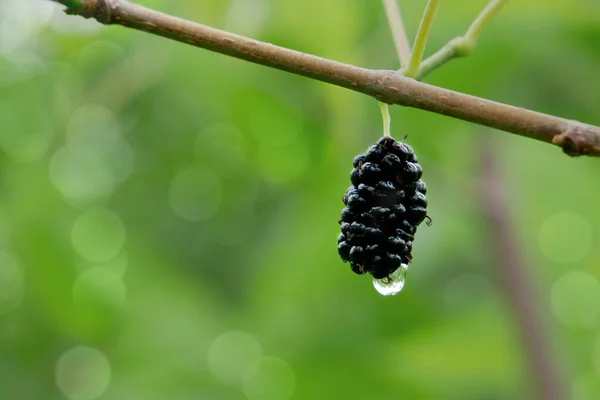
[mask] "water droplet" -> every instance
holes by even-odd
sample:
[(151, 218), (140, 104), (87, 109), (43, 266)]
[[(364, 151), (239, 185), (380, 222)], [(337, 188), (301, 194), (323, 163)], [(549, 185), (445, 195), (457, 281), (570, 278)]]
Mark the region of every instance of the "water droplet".
[(392, 273), (387, 277), (380, 279), (373, 279), (373, 285), (380, 294), (384, 296), (392, 296), (397, 294), (403, 289), (405, 282), (406, 275), (408, 267), (408, 264), (402, 264), (397, 270)]

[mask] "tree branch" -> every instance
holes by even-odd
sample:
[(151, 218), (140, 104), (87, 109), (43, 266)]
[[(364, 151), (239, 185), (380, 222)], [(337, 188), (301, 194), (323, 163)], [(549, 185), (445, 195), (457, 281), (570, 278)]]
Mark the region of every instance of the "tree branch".
[(382, 0), (388, 22), (395, 45), (398, 58), (400, 62), (400, 68), (405, 67), (408, 63), (411, 56), (411, 51), (410, 46), (402, 18), (400, 7), (398, 5), (397, 0)]
[(460, 36), (453, 39), (435, 53), (422, 62), (420, 70), (418, 74), (417, 79), (421, 80), (428, 74), (454, 58), (462, 57), (470, 55), (475, 49), (479, 36), (484, 28), (493, 18), (507, 2), (509, 0), (491, 0), (488, 4), (477, 17), (471, 25), (464, 36)]
[(521, 339), (525, 356), (528, 362), (537, 393), (536, 397), (542, 400), (559, 400), (567, 398), (562, 375), (556, 365), (552, 352), (550, 344), (544, 332), (544, 326), (535, 297), (535, 288), (528, 273), (528, 269), (515, 241), (513, 229), (509, 216), (509, 208), (505, 195), (506, 191), (499, 173), (497, 163), (497, 155), (490, 141), (486, 140), (482, 142), (481, 159), (481, 206), (483, 214), (490, 228), (490, 241), (495, 253), (493, 257), (497, 273), (500, 278), (500, 284), (505, 294), (512, 312), (520, 330)]
[(104, 24), (117, 24), (158, 35), (230, 56), (322, 81), (369, 95), (383, 102), (416, 108), (468, 121), (554, 144), (561, 147), (570, 156), (587, 155), (600, 156), (600, 127), (582, 123), (524, 109), (429, 85), (403, 76), (395, 71), (365, 69), (265, 43), (165, 14), (124, 0), (85, 0), (84, 6), (76, 11), (69, 8), (68, 12), (95, 19)]
[(410, 61), (403, 75), (407, 77), (414, 78), (418, 76), (422, 59), (428, 39), (429, 33), (432, 27), (436, 12), (439, 5), (439, 0), (428, 0), (416, 37), (414, 43)]

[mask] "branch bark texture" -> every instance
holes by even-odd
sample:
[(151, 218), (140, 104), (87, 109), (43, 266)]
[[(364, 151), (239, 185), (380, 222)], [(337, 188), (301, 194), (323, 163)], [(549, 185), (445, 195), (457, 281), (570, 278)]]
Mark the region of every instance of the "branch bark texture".
[(426, 84), (404, 76), (393, 70), (373, 70), (342, 63), (262, 42), (162, 13), (125, 0), (85, 0), (83, 7), (76, 9), (67, 9), (69, 13), (95, 19), (104, 24), (117, 24), (179, 41), (212, 51), (329, 83), (371, 96), (382, 102), (416, 108), (468, 121), (554, 144), (560, 147), (571, 156), (587, 155), (600, 156), (600, 127), (516, 107)]

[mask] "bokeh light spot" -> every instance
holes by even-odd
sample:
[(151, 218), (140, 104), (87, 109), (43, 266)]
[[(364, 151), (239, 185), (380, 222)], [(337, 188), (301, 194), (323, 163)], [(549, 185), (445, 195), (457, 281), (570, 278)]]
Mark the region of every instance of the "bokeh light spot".
[(113, 212), (109, 210), (101, 208), (95, 208), (84, 213), (79, 216), (74, 225), (72, 231), (72, 244), (76, 251), (85, 259), (89, 261), (100, 262), (109, 260), (117, 256), (124, 244), (126, 237), (126, 232), (125, 227), (120, 218)]
[(120, 276), (111, 270), (97, 267), (98, 268), (92, 268), (80, 274), (75, 282), (73, 289), (73, 297), (74, 303), (84, 306), (87, 305), (108, 305), (119, 309), (124, 303), (126, 296), (126, 287)]
[(66, 146), (56, 152), (52, 158), (50, 165), (50, 174), (52, 182), (66, 199), (79, 204), (88, 204), (106, 198), (113, 193), (119, 183), (123, 182), (133, 171), (134, 153), (128, 142), (121, 136), (121, 129), (113, 113), (102, 106), (89, 104), (80, 107), (71, 114), (66, 129)]
[(593, 233), (591, 224), (584, 217), (577, 213), (563, 211), (548, 217), (541, 225), (539, 235), (539, 241), (542, 252), (549, 258), (554, 261), (563, 263), (576, 262), (582, 259), (589, 251), (591, 247), (593, 239)]
[(208, 169), (200, 167), (191, 167), (180, 172), (172, 179), (169, 190), (169, 202), (172, 208), (180, 217), (190, 221), (202, 221), (211, 217), (216, 213), (222, 202), (223, 191), (221, 182), (218, 176)]
[(289, 365), (284, 361), (275, 357), (265, 357), (246, 372), (243, 382), (243, 390), (248, 399), (253, 400), (288, 400), (292, 395), (295, 388), (295, 374)]
[(89, 203), (111, 194), (115, 186), (115, 180), (111, 173), (109, 167), (104, 164), (96, 154), (87, 154), (74, 147), (66, 147), (57, 151), (53, 156), (50, 162), (50, 173), (51, 181), (65, 198), (78, 202)]
[(0, 315), (10, 312), (17, 308), (21, 303), (24, 297), (25, 289), (25, 284), (23, 272), (16, 259), (7, 253), (0, 250)]
[(246, 333), (235, 331), (229, 331), (219, 336), (210, 346), (208, 354), (208, 366), (212, 374), (226, 382), (232, 384), (237, 384), (241, 383), (245, 372), (262, 358), (263, 354), (261, 347), (257, 340), (251, 335)]
[(110, 383), (111, 373), (111, 367), (109, 362), (105, 356), (99, 351), (90, 347), (80, 346), (71, 349), (62, 355), (59, 359), (56, 365), (55, 377), (58, 386), (62, 393), (71, 400), (92, 400), (97, 398), (102, 395)]
[(132, 148), (122, 135), (122, 129), (113, 112), (103, 106), (95, 104), (87, 104), (74, 111), (69, 120), (66, 130), (66, 137), (69, 145), (78, 149), (85, 154), (95, 154), (106, 167), (110, 169), (115, 181), (122, 182), (129, 176), (133, 168), (134, 157)]
[(564, 322), (570, 324), (584, 326), (592, 326), (596, 321), (600, 313), (600, 284), (594, 276), (584, 272), (570, 272), (557, 279), (554, 283), (551, 290), (551, 302), (554, 313)]

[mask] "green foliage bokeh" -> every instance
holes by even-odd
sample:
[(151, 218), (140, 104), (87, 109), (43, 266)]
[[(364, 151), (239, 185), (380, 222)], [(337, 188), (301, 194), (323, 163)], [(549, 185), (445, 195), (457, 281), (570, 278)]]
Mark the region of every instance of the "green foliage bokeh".
[[(532, 295), (545, 323), (539, 335), (548, 338), (562, 379), (573, 400), (600, 399), (600, 222), (598, 160), (567, 158), (554, 146), (417, 110), (392, 107), (392, 136), (407, 135), (423, 166), (433, 226), (419, 228), (405, 290), (393, 299), (378, 296), (367, 277), (357, 277), (336, 253), (337, 223), (353, 157), (381, 136), (381, 119), (376, 101), (363, 95), (120, 27), (103, 27), (94, 22), (66, 16), (51, 2), (1, 0), (0, 9), (0, 398), (21, 400), (98, 399), (490, 399), (533, 398), (534, 385), (517, 324), (500, 280), (502, 261), (497, 259), (479, 199), (481, 143), (492, 140), (510, 207), (509, 218), (534, 287)], [(484, 33), (473, 56), (452, 62), (428, 77), (427, 82), (455, 90), (598, 125), (600, 97), (600, 7), (596, 1), (511, 1)], [(368, 68), (391, 69), (399, 65), (379, 1), (306, 0), (302, 1), (247, 0), (174, 2), (147, 0), (144, 5), (254, 38)], [(462, 0), (441, 4), (427, 53), (463, 32), (486, 2)], [(401, 1), (408, 31), (415, 34), (424, 1)]]

